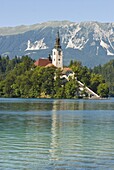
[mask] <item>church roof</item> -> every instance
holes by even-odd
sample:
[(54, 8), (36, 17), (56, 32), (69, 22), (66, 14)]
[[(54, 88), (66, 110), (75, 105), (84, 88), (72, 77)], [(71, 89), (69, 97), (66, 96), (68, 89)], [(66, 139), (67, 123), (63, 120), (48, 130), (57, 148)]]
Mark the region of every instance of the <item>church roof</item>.
[(45, 66), (51, 63), (51, 61), (47, 58), (48, 59), (43, 58), (39, 58), (34, 64), (36, 66)]
[(51, 63), (50, 63), (45, 66), (46, 67), (56, 67)]
[(72, 69), (68, 67), (64, 67), (62, 71), (62, 74), (66, 74), (73, 73)]

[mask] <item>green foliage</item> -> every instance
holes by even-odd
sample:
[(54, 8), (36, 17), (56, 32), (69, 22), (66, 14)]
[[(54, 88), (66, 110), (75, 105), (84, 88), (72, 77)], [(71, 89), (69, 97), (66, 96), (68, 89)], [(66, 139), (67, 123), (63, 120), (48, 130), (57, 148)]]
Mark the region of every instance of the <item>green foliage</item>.
[[(1, 57), (0, 55), (0, 97), (14, 97), (35, 98), (45, 97), (58, 98), (77, 98), (81, 96), (83, 97), (83, 96), (87, 97), (87, 95), (86, 91), (80, 91), (79, 86), (79, 85), (76, 80), (76, 78), (80, 81), (86, 86), (87, 86), (97, 93), (102, 97), (107, 97), (108, 95), (108, 84), (105, 83), (104, 78), (105, 77), (105, 80), (114, 79), (111, 77), (106, 77), (100, 74), (99, 75), (99, 71), (103, 72), (102, 68), (101, 66), (94, 68), (96, 69), (91, 70), (86, 67), (82, 66), (83, 65), (79, 62), (75, 61), (71, 61), (70, 64), (71, 69), (73, 70), (75, 74), (75, 78), (69, 78), (69, 80), (64, 79), (61, 78), (62, 74), (62, 70), (61, 69), (57, 69), (54, 67), (36, 67), (33, 65), (34, 61), (29, 57), (28, 56), (16, 57), (14, 59), (10, 60), (8, 56), (6, 57)], [(107, 65), (105, 65), (105, 75), (106, 75), (110, 76), (107, 74), (112, 71), (114, 67), (114, 63), (113, 62), (109, 64), (112, 64), (111, 68)]]
[(78, 88), (78, 82), (77, 84), (76, 80), (71, 78), (65, 85), (65, 90), (66, 98), (76, 98), (77, 94), (79, 89), (78, 90), (79, 86)]
[(103, 84), (99, 84), (97, 92), (101, 97), (108, 97), (109, 89), (107, 84), (105, 83), (101, 83)]
[(111, 61), (102, 66), (100, 65), (94, 68), (93, 71), (96, 75), (97, 72), (97, 74), (101, 74), (103, 77), (106, 83), (108, 84), (109, 88), (109, 94), (110, 96), (114, 96), (114, 60), (111, 60)]
[(97, 88), (99, 85), (100, 84), (104, 82), (104, 80), (102, 76), (98, 74), (92, 73), (91, 76), (90, 82), (91, 84), (90, 85), (92, 90), (97, 93)]
[(54, 81), (54, 98), (65, 98), (64, 93), (64, 86), (62, 82), (62, 79), (59, 77), (62, 75), (62, 71), (60, 69), (56, 69), (58, 70), (55, 70)]
[[(112, 63), (112, 61), (108, 64), (107, 64), (102, 67), (101, 66), (101, 65), (97, 67), (96, 67), (92, 70), (91, 68), (91, 70), (84, 66), (82, 66), (80, 62), (74, 61), (73, 63), (73, 60), (70, 64), (70, 66), (75, 73), (75, 75), (77, 78), (79, 80), (91, 89), (96, 93), (97, 93), (102, 97), (107, 97), (109, 92), (108, 90), (109, 88), (108, 84), (110, 83), (106, 83), (107, 81), (106, 82), (106, 77), (108, 78), (112, 73), (114, 76), (114, 69), (112, 70), (111, 68), (113, 68), (114, 68), (114, 62), (114, 60)], [(107, 73), (107, 77), (105, 73), (105, 71)], [(114, 81), (114, 77), (113, 78), (113, 83)], [(111, 66), (111, 67), (110, 69), (110, 64)], [(105, 68), (108, 67), (108, 69)], [(82, 93), (84, 93), (83, 91)], [(114, 86), (114, 83), (113, 84)], [(114, 92), (114, 89), (113, 90)]]
[(71, 61), (69, 67), (72, 69), (75, 74), (75, 75), (77, 78), (79, 80), (87, 86), (90, 84), (90, 75), (91, 77), (89, 69), (85, 66), (82, 66), (81, 62), (76, 61), (72, 62), (74, 61)]
[(43, 68), (45, 69), (42, 71), (44, 71), (41, 77), (42, 79), (41, 84), (42, 82), (41, 88), (41, 92), (44, 92), (46, 96), (47, 95), (51, 95), (49, 96), (53, 97), (54, 89), (54, 76), (55, 68), (51, 67), (47, 68)]
[(8, 56), (6, 57), (1, 57), (0, 55), (0, 74), (5, 72), (6, 70), (7, 65), (8, 67), (9, 61), (9, 57)]
[[(30, 57), (26, 56), (19, 58), (15, 56), (15, 58), (11, 60), (9, 60), (9, 57), (1, 57), (0, 60), (0, 72), (1, 70), (0, 77), (1, 80), (0, 85), (0, 97), (22, 97), (22, 93), (23, 94), (25, 98), (27, 96), (23, 90), (20, 88), (23, 87), (28, 93), (27, 87), (29, 90), (28, 85), (29, 84), (30, 87), (30, 85), (29, 81), (27, 84), (27, 80), (25, 80), (31, 76), (26, 75), (26, 71), (29, 70), (30, 72), (33, 64), (33, 60)], [(25, 85), (25, 86), (22, 84), (23, 82)]]
[(81, 62), (76, 61), (72, 62), (74, 61), (71, 61), (69, 66), (73, 71), (75, 73), (76, 77), (78, 77), (79, 80), (80, 78), (80, 74), (82, 67), (82, 66)]
[(65, 93), (65, 89), (64, 85), (62, 86), (60, 86), (56, 91), (54, 95), (54, 98), (66, 98)]

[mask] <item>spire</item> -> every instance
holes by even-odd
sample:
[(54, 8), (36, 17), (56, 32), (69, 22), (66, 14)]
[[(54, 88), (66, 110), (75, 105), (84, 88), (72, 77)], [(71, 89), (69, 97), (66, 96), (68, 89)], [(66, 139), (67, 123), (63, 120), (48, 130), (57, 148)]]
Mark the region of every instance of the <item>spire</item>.
[(60, 41), (59, 32), (58, 30), (57, 34), (55, 46), (56, 49), (61, 48)]

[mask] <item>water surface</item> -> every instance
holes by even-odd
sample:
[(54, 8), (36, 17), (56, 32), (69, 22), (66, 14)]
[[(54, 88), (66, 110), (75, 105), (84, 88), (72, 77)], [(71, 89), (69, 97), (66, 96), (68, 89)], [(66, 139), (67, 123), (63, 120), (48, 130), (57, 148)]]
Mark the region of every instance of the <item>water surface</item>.
[(7, 99), (1, 98), (0, 101), (0, 169), (7, 170), (20, 169), (20, 170), (24, 169), (31, 170), (31, 169), (38, 170), (87, 170), (93, 169), (104, 170), (114, 170), (114, 99), (102, 100), (64, 100), (42, 99)]

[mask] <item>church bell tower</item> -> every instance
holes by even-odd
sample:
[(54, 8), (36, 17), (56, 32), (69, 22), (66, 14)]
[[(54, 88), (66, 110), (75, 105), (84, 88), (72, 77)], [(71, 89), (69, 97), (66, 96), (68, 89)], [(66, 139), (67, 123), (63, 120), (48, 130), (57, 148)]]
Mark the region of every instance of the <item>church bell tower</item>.
[(63, 54), (62, 49), (60, 43), (60, 41), (59, 32), (57, 32), (56, 42), (53, 50), (52, 51), (52, 64), (57, 67), (59, 68), (63, 68)]

